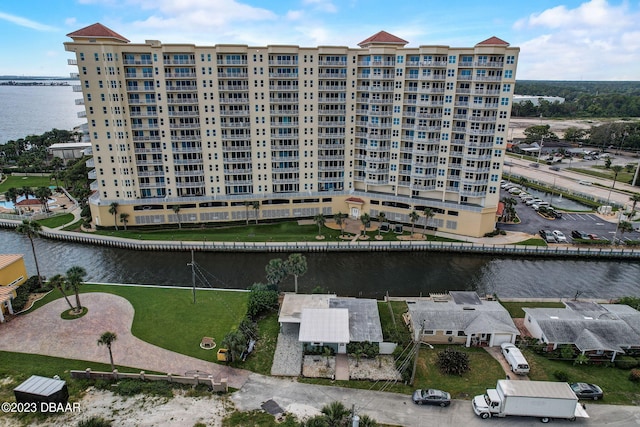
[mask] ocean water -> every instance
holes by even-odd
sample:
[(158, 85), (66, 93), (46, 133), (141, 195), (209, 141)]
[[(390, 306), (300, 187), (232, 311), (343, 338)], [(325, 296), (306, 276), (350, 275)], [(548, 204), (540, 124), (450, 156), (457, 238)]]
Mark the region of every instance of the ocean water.
[(16, 86), (0, 85), (0, 145), (10, 140), (15, 140), (30, 135), (39, 135), (54, 128), (71, 131), (76, 127), (86, 122), (86, 118), (78, 118), (77, 113), (84, 110), (82, 105), (75, 105), (75, 99), (82, 99), (82, 92), (73, 92), (72, 85), (80, 82), (69, 82), (69, 86)]

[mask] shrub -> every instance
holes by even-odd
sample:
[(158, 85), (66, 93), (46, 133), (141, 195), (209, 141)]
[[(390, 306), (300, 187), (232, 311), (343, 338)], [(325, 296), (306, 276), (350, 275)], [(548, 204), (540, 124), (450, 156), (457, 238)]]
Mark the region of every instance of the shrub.
[(585, 365), (589, 363), (589, 359), (586, 355), (582, 354), (580, 354), (575, 358), (574, 363), (574, 365)]
[(453, 375), (461, 375), (470, 370), (468, 354), (452, 348), (446, 348), (446, 349), (438, 353), (438, 361), (437, 363), (442, 373)]
[(620, 356), (616, 357), (615, 362), (614, 362), (616, 367), (622, 369), (630, 369), (634, 368), (638, 366), (638, 363), (636, 359), (632, 357), (628, 356)]
[(629, 375), (629, 380), (633, 382), (640, 382), (640, 369), (632, 369)]
[(251, 319), (255, 319), (261, 315), (276, 309), (278, 306), (278, 295), (277, 291), (267, 289), (267, 285), (261, 284), (254, 284), (251, 289), (247, 306), (247, 316)]
[(553, 376), (559, 381), (564, 382), (568, 382), (569, 380), (569, 376), (565, 371), (557, 370), (555, 372), (554, 370)]
[(570, 360), (574, 358), (574, 351), (573, 346), (569, 345), (563, 345), (560, 349), (560, 355), (562, 359), (565, 359)]
[(352, 342), (347, 344), (347, 353), (352, 354), (356, 354), (360, 352), (368, 358), (373, 358), (379, 354), (379, 344), (375, 343), (367, 342)]
[(94, 416), (87, 419), (82, 420), (78, 422), (77, 427), (110, 427), (112, 426), (112, 422), (101, 417), (95, 416)]

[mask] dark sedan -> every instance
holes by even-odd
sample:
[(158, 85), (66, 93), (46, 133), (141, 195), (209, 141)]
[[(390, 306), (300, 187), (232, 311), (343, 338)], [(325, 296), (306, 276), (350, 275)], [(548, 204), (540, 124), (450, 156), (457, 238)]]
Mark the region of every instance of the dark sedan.
[(603, 398), (603, 390), (598, 386), (594, 384), (584, 383), (574, 383), (569, 384), (576, 395), (579, 399), (585, 399), (598, 400)]
[(571, 236), (576, 239), (582, 239), (586, 240), (589, 239), (589, 235), (586, 233), (581, 231), (575, 230), (574, 229), (571, 233)]
[(419, 405), (425, 404), (434, 405), (438, 405), (442, 407), (449, 406), (451, 402), (449, 393), (440, 390), (434, 389), (417, 389), (413, 394), (412, 398), (413, 402)]

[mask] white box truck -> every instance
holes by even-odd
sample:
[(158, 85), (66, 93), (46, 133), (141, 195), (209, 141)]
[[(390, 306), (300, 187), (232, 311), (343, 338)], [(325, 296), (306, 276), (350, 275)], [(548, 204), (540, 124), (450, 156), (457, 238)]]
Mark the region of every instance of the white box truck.
[(578, 399), (568, 383), (557, 382), (537, 381), (499, 380), (495, 389), (488, 389), (485, 394), (474, 397), (472, 402), (474, 413), (484, 419), (492, 417), (523, 416), (538, 417), (544, 423), (549, 422), (552, 418), (574, 420), (578, 418), (588, 418), (588, 415), (582, 405), (578, 403)]

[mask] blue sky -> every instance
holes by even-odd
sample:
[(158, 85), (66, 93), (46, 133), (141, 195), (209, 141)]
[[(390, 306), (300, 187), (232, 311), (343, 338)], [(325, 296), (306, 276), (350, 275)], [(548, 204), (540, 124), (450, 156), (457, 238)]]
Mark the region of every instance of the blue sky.
[(430, 45), (471, 46), (491, 36), (496, 36), (522, 49), (516, 78), (542, 80), (640, 80), (640, 1), (568, 0), (504, 1), (452, 0), (448, 1), (410, 0), (383, 1), (379, 0), (27, 0), (0, 2), (0, 75), (28, 75), (67, 76), (76, 69), (66, 64), (72, 54), (64, 51), (63, 43), (71, 40), (65, 35), (98, 21), (135, 43), (152, 38), (167, 43), (191, 43), (201, 45), (232, 43), (253, 45), (288, 44), (304, 46), (333, 45), (357, 47), (357, 43), (383, 29), (410, 42), (408, 46)]

